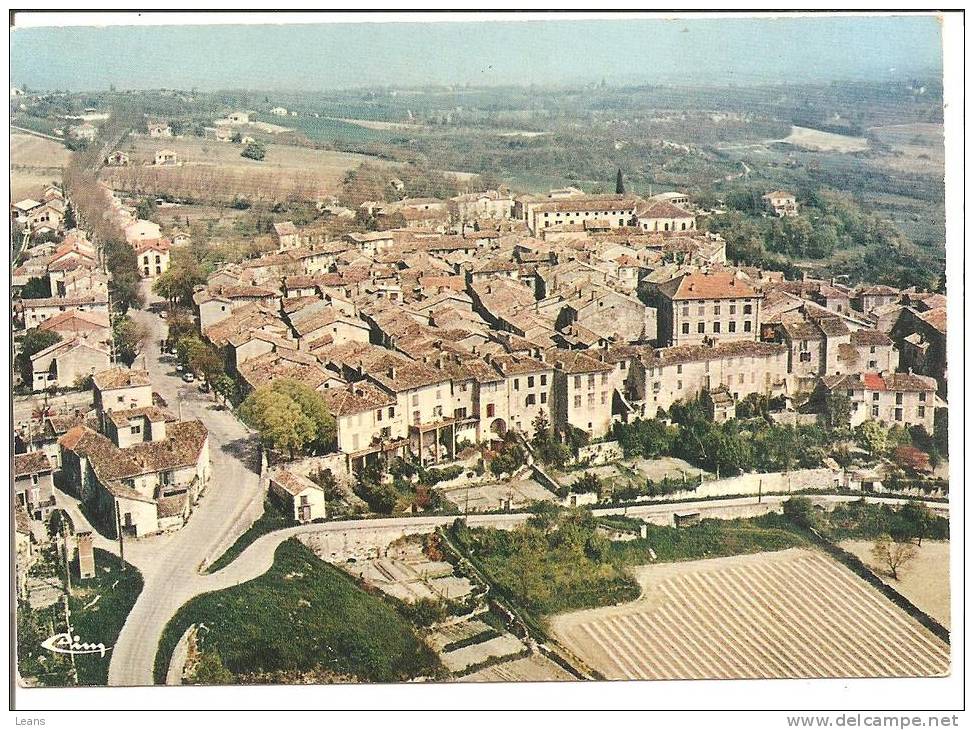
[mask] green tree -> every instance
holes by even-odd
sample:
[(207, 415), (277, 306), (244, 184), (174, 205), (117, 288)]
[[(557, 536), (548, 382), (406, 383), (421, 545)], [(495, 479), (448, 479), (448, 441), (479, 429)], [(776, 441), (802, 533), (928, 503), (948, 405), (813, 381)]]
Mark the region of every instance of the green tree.
[(395, 511), (400, 499), (400, 494), (393, 484), (368, 480), (361, 482), (359, 489), (360, 495), (368, 504), (373, 511), (382, 514), (390, 514)]
[(889, 448), (889, 437), (888, 430), (877, 421), (867, 420), (860, 424), (854, 431), (855, 440), (858, 446), (868, 452), (873, 458), (877, 459), (883, 457), (887, 452)]
[(625, 189), (622, 171), (620, 167), (617, 171), (615, 187), (615, 193), (620, 195), (625, 193)]
[(266, 154), (266, 149), (263, 144), (255, 141), (247, 144), (241, 154), (240, 156), (258, 161), (263, 160)]
[(945, 407), (935, 409), (934, 416), (933, 442), (939, 453), (945, 456), (949, 454), (948, 430), (948, 409)]
[(197, 375), (201, 375), (209, 382), (214, 382), (224, 374), (224, 366), (223, 359), (218, 351), (210, 344), (203, 341), (196, 333), (180, 337), (176, 344), (177, 356), (181, 362)]
[(887, 533), (877, 538), (871, 551), (874, 559), (881, 564), (891, 577), (895, 580), (899, 579), (898, 573), (911, 561), (917, 556), (917, 549), (912, 543), (894, 541)]
[(145, 326), (134, 321), (126, 315), (115, 319), (112, 330), (116, 358), (128, 366), (131, 366), (141, 349), (148, 335), (148, 331)]
[(566, 446), (558, 441), (556, 434), (544, 412), (539, 410), (538, 414), (532, 422), (535, 433), (532, 439), (532, 446), (538, 458), (543, 464), (563, 467), (570, 455)]
[(206, 283), (207, 277), (214, 268), (213, 261), (209, 260), (210, 252), (208, 247), (192, 247), (174, 249), (171, 254), (169, 268), (153, 282), (153, 292), (173, 303), (189, 307), (193, 306), (193, 295), (196, 286)]
[(786, 518), (803, 528), (810, 529), (816, 529), (818, 522), (813, 505), (810, 499), (806, 497), (792, 497), (783, 504), (783, 513)]
[(111, 277), (109, 288), (113, 305), (121, 314), (125, 314), (129, 308), (142, 308), (144, 299), (139, 288), (140, 280), (136, 255), (133, 248), (123, 240), (112, 238), (103, 243), (103, 251), (107, 267)]
[(333, 446), (336, 431), (335, 422), (320, 394), (304, 384), (290, 379), (281, 379), (255, 389), (243, 402), (240, 409), (241, 417), (259, 433), (262, 441), (265, 445), (279, 451), (286, 451), (293, 459), (298, 452), (323, 451)]
[(900, 509), (899, 516), (909, 537), (917, 539), (917, 545), (922, 547), (922, 539), (929, 531), (934, 521), (934, 516), (931, 510), (924, 503), (911, 500)]
[(31, 359), (36, 354), (61, 341), (62, 337), (56, 332), (44, 330), (35, 329), (27, 330), (20, 343), (20, 350), (16, 357), (15, 362), (24, 384), (31, 384), (32, 380)]
[(51, 297), (50, 279), (46, 277), (31, 277), (21, 290), (20, 295), (22, 299), (30, 299), (47, 298)]
[(212, 379), (213, 390), (220, 395), (227, 401), (231, 403), (235, 403), (239, 395), (235, 380), (225, 373), (223, 373)]
[(833, 391), (828, 394), (825, 399), (825, 409), (824, 414), (827, 428), (834, 430), (848, 427), (851, 419), (851, 404), (847, 395), (837, 391)]
[(156, 211), (156, 204), (153, 198), (150, 197), (140, 200), (136, 208), (137, 218), (145, 220), (151, 220)]

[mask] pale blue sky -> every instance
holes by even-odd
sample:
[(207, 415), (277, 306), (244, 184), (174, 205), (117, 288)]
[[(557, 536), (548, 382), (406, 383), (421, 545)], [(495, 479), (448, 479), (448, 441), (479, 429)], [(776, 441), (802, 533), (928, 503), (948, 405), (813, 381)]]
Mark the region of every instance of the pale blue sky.
[(611, 20), (223, 26), (86, 27), (14, 29), (11, 34), (11, 82), (42, 89), (100, 90), (114, 83), (118, 89), (160, 88), (321, 90), (362, 85), (473, 84), (567, 84), (605, 80), (616, 83), (737, 84), (846, 79), (879, 80), (940, 72), (942, 65), (940, 25), (936, 17), (916, 16), (844, 18), (820, 16), (800, 18), (715, 18)]

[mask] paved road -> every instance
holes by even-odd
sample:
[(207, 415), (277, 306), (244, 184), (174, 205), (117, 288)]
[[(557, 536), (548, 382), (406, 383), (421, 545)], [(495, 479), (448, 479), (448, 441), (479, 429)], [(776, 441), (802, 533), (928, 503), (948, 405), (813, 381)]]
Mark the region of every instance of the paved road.
[(165, 320), (147, 311), (132, 311), (132, 317), (149, 328), (150, 334), (144, 355), (136, 363), (149, 369), (154, 389), (165, 398), (171, 411), (180, 413), (183, 419), (200, 418), (209, 430), (211, 477), (207, 490), (186, 525), (178, 532), (141, 539), (125, 545), (125, 558), (141, 570), (145, 582), (143, 590), (124, 625), (112, 654), (109, 672), (109, 685), (149, 685), (153, 684), (152, 669), (157, 645), (166, 624), (180, 606), (199, 592), (199, 565), (215, 550), (232, 541), (249, 526), (249, 521), (241, 522), (239, 518), (255, 500), (261, 500), (256, 437), (228, 411), (215, 409), (213, 401), (199, 393), (195, 387), (184, 384), (174, 370), (172, 362), (161, 359), (159, 343), (165, 336)]
[[(149, 326), (150, 336), (144, 359), (155, 389), (163, 395), (172, 410), (180, 410), (183, 418), (201, 418), (209, 429), (212, 472), (210, 487), (185, 527), (176, 533), (143, 539), (125, 545), (125, 558), (141, 570), (146, 583), (113, 649), (109, 673), (109, 685), (152, 685), (156, 650), (166, 624), (183, 604), (200, 594), (225, 588), (259, 577), (271, 567), (275, 550), (283, 541), (300, 534), (367, 534), (379, 531), (423, 532), (453, 522), (456, 516), (423, 516), (339, 521), (288, 528), (260, 537), (229, 565), (213, 575), (200, 574), (202, 562), (211, 560), (249, 526), (239, 518), (253, 501), (261, 498), (255, 437), (228, 411), (214, 410), (212, 401), (182, 383), (169, 362), (160, 359), (159, 342), (165, 335), (164, 321), (148, 312), (133, 312), (133, 317)], [(707, 500), (678, 504), (655, 504), (594, 510), (598, 515), (615, 514), (650, 516), (697, 509), (707, 511), (757, 504), (756, 496), (733, 499)], [(472, 526), (512, 527), (528, 519), (529, 513), (470, 515), (467, 522)], [(824, 495), (814, 499), (827, 502), (851, 501), (859, 496)], [(788, 499), (787, 495), (764, 496), (762, 503), (774, 506)], [(931, 507), (942, 511), (947, 505), (929, 502)], [(116, 552), (116, 543), (103, 546)]]

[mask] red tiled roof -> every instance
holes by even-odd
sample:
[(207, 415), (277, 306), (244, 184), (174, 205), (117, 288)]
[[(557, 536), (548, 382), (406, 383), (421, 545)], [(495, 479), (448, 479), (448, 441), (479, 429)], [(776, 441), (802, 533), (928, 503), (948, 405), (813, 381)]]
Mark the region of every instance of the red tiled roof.
[(659, 289), (662, 294), (673, 300), (691, 300), (757, 298), (762, 296), (753, 286), (743, 279), (738, 279), (733, 272), (696, 272), (682, 275), (659, 285)]
[(52, 471), (52, 466), (47, 455), (42, 450), (14, 455), (14, 473), (15, 477), (42, 473)]

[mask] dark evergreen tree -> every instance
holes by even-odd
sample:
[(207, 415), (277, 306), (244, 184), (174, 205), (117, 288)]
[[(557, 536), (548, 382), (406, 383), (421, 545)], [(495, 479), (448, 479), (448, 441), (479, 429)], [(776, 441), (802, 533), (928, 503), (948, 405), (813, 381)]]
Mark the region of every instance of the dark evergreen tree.
[(616, 188), (615, 190), (616, 194), (624, 194), (625, 190), (623, 178), (623, 174), (621, 168), (617, 170), (616, 183)]

